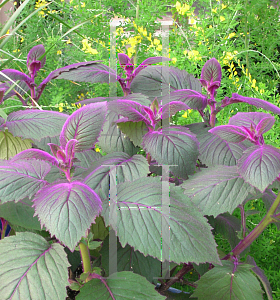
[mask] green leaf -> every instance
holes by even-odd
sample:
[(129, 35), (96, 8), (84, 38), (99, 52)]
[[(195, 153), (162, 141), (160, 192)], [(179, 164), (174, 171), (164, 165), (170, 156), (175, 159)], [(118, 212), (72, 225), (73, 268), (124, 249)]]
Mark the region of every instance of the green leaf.
[(99, 138), (98, 143), (98, 144), (104, 152), (108, 153), (119, 152), (124, 152), (130, 155), (131, 156), (137, 153), (140, 147), (136, 147), (129, 138), (124, 136), (124, 135), (121, 131), (117, 126), (117, 124), (111, 124), (119, 118), (115, 112), (110, 111), (109, 113), (108, 111), (106, 118), (106, 122), (104, 123), (103, 130)]
[(28, 139), (23, 139), (19, 137), (14, 137), (11, 133), (6, 130), (7, 131), (1, 132), (0, 133), (0, 159), (8, 160), (17, 154), (25, 150), (32, 148), (32, 140)]
[(117, 123), (117, 125), (124, 134), (128, 136), (135, 146), (139, 146), (140, 148), (142, 141), (143, 143), (143, 137), (148, 131), (146, 124), (142, 121), (138, 122), (132, 122), (128, 121), (130, 122), (123, 122)]
[[(188, 261), (194, 262), (198, 264), (206, 262), (220, 263), (217, 253), (215, 240), (211, 232), (212, 227), (207, 223), (207, 219), (203, 216), (192, 202), (183, 193), (183, 189), (178, 186), (170, 185), (170, 213), (166, 214), (162, 212), (162, 201), (163, 193), (161, 180), (157, 177), (150, 178), (145, 177), (131, 182), (126, 182), (117, 185), (117, 201), (116, 205), (117, 223), (110, 226), (116, 231), (120, 242), (123, 247), (128, 244), (145, 255), (149, 255), (157, 258), (161, 261), (161, 245), (162, 223), (162, 215), (164, 218), (164, 226), (170, 226), (170, 245), (165, 245), (170, 247), (169, 253), (171, 261), (179, 264)], [(102, 214), (104, 218), (106, 225), (110, 225), (109, 214), (109, 201), (104, 201)]]
[(217, 266), (206, 273), (196, 282), (198, 285), (192, 297), (198, 297), (198, 299), (232, 300), (234, 299), (239, 300), (263, 300), (262, 296), (263, 292), (258, 281), (255, 276), (251, 273), (252, 265), (239, 263), (236, 268), (232, 262), (228, 261), (222, 261), (223, 266)]
[(57, 243), (49, 244), (42, 236), (29, 232), (18, 233), (14, 236), (7, 237), (0, 241), (0, 276), (2, 284), (0, 286), (1, 299), (19, 300), (34, 299), (65, 299), (66, 295), (66, 286), (69, 285), (68, 280), (68, 270), (69, 264), (62, 246)]
[(90, 243), (89, 241), (88, 248), (91, 250), (93, 250), (98, 248), (102, 243), (102, 242), (95, 241), (91, 241)]
[(155, 290), (155, 286), (147, 281), (145, 278), (139, 275), (132, 272), (125, 271), (112, 274), (111, 276), (107, 278), (102, 280), (98, 279), (93, 279), (86, 283), (80, 290), (80, 293), (76, 297), (77, 300), (98, 300), (109, 299), (113, 297), (116, 300), (124, 300), (122, 299), (131, 300), (145, 300), (149, 299), (154, 300), (162, 300), (166, 299)]
[(95, 223), (91, 225), (91, 227), (90, 232), (93, 233), (93, 238), (96, 239), (104, 240), (109, 233), (109, 228), (105, 226), (104, 220), (102, 216), (98, 216), (95, 220)]
[[(148, 281), (157, 283), (157, 279), (153, 279), (161, 276), (161, 262), (157, 259), (150, 256), (145, 256), (141, 253), (139, 251), (135, 251), (134, 248), (127, 244), (123, 249), (120, 243), (118, 238), (117, 240), (117, 254), (113, 257), (117, 257), (117, 269), (119, 272), (124, 271), (131, 271), (145, 277)], [(109, 236), (107, 236), (103, 244), (101, 251), (100, 250), (102, 266), (105, 270), (105, 276), (109, 276)]]
[(27, 197), (22, 200), (16, 203), (12, 202), (8, 202), (6, 203), (0, 204), (0, 217), (4, 218), (6, 220), (13, 225), (15, 225), (23, 227), (27, 229), (41, 230), (41, 226), (39, 221), (37, 217), (34, 217), (35, 209), (31, 206), (33, 205), (32, 201), (27, 198), (29, 197)]

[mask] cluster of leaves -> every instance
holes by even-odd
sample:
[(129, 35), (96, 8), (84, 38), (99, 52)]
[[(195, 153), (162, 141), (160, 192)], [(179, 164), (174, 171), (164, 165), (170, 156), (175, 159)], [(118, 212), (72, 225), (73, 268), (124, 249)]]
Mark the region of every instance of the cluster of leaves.
[[(150, 57), (136, 67), (129, 55), (118, 53), (118, 59), (125, 76), (98, 61), (78, 63), (52, 71), (38, 86), (34, 81), (45, 62), (46, 54), (43, 45), (32, 47), (27, 57), (28, 75), (13, 69), (1, 70), (1, 101), (14, 94), (18, 96), (24, 106), (28, 105), (21, 97), (22, 90), (30, 89), (34, 108), (15, 112), (0, 118), (0, 130), (6, 143), (1, 146), (0, 177), (0, 216), (9, 221), (16, 234), (0, 240), (0, 276), (6, 285), (0, 287), (1, 295), (6, 298), (45, 299), (54, 295), (61, 300), (66, 296), (67, 268), (71, 266), (78, 244), (85, 274), (76, 280), (70, 279), (71, 287), (81, 291), (76, 299), (98, 298), (102, 296), (165, 299), (168, 295), (167, 288), (184, 275), (194, 269), (200, 274), (193, 297), (223, 299), (225, 295), (234, 295), (238, 298), (261, 299), (263, 292), (257, 277), (262, 283), (268, 297), (273, 299), (269, 282), (252, 257), (248, 256), (245, 263), (239, 257), (270, 223), (279, 221), (279, 199), (272, 189), (280, 186), (280, 150), (264, 142), (263, 134), (271, 129), (276, 119), (271, 114), (260, 112), (238, 113), (225, 125), (216, 126), (216, 116), (226, 107), (235, 103), (246, 103), (279, 115), (280, 109), (273, 104), (258, 98), (245, 97), (235, 93), (217, 102), (215, 98), (221, 85), (222, 71), (218, 61), (213, 57), (203, 66), (200, 79), (174, 67), (151, 65), (170, 60), (164, 57)], [(53, 79), (73, 80), (83, 82), (118, 82), (124, 96), (90, 98), (78, 102), (80, 108), (70, 115), (59, 112), (35, 109), (46, 85)], [(261, 197), (267, 206), (267, 214), (260, 224), (247, 235), (244, 211), (244, 206), (248, 201)], [(171, 116), (180, 110), (197, 111), (205, 122), (184, 126), (170, 125)], [(156, 278), (168, 276), (161, 269), (161, 261), (171, 261), (175, 267), (183, 262), (183, 267), (172, 280), (163, 280), (157, 292), (152, 284)], [(212, 229), (229, 240), (231, 251), (224, 257), (219, 257)], [(116, 240), (115, 248), (109, 250), (108, 225), (112, 228), (109, 241)], [(108, 154), (104, 156), (93, 150), (97, 143)], [(241, 212), (241, 221), (231, 215), (238, 206)], [(92, 263), (88, 251), (94, 251), (96, 259)], [(146, 153), (146, 158), (138, 153), (140, 146)], [(112, 273), (112, 260), (118, 265)], [(171, 190), (163, 189), (165, 182)], [(206, 89), (207, 95), (202, 94), (202, 87)], [(37, 281), (42, 275), (45, 280)], [(14, 81), (19, 81), (15, 88)]]

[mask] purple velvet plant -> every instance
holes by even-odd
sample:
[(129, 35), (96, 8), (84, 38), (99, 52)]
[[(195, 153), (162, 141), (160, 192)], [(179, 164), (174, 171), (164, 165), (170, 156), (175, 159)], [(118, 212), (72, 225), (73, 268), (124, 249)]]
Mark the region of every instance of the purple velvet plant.
[[(240, 256), (271, 222), (279, 222), (280, 212), (278, 208), (280, 198), (271, 189), (280, 187), (280, 149), (265, 144), (263, 134), (271, 129), (276, 119), (271, 114), (262, 112), (238, 113), (231, 118), (228, 125), (215, 126), (217, 116), (224, 107), (233, 103), (243, 102), (279, 115), (280, 108), (263, 100), (234, 94), (219, 102), (214, 99), (221, 82), (221, 67), (215, 58), (208, 60), (203, 67), (200, 81), (186, 72), (173, 67), (151, 65), (169, 59), (160, 57), (148, 58), (135, 68), (132, 60), (125, 54), (118, 55), (120, 65), (125, 73), (125, 78), (100, 62), (88, 62), (71, 65), (54, 71), (37, 87), (33, 80), (45, 62), (43, 45), (33, 47), (27, 57), (28, 75), (15, 70), (3, 70), (0, 79), (5, 82), (0, 87), (0, 95), (5, 99), (15, 93), (26, 104), (18, 89), (4, 95), (14, 80), (20, 80), (21, 87), (30, 89), (32, 98), (37, 102), (47, 83), (52, 79), (65, 79), (88, 82), (108, 82), (113, 74), (125, 93), (122, 97), (102, 97), (80, 101), (85, 105), (70, 115), (57, 112), (30, 109), (9, 114), (6, 119), (0, 117), (0, 133), (18, 147), (12, 156), (8, 140), (3, 151), (8, 153), (0, 160), (0, 218), (8, 221), (17, 234), (0, 240), (0, 279), (0, 292), (2, 299), (43, 299), (47, 298), (66, 299), (66, 285), (80, 292), (76, 299), (126, 298), (129, 294), (138, 299), (166, 299), (168, 288), (194, 268), (200, 275), (193, 297), (200, 299), (223, 299), (242, 294), (243, 299), (262, 299), (262, 289), (256, 277), (262, 282), (268, 297), (272, 299), (270, 284), (262, 271), (249, 255), (245, 263), (240, 262)], [(254, 230), (246, 234), (244, 204), (251, 199), (262, 198), (268, 210), (267, 215)], [(184, 126), (170, 125), (170, 117), (179, 111), (188, 109), (198, 110), (204, 122)], [(233, 250), (221, 259), (218, 254), (212, 229), (223, 234)], [(177, 265), (184, 263), (183, 267), (176, 275), (165, 279), (160, 263), (166, 259), (172, 264), (172, 274)], [(71, 267), (73, 273), (82, 259), (84, 273), (78, 278), (68, 280), (67, 268)], [(241, 211), (241, 221), (231, 215), (238, 206)], [(117, 235), (116, 253), (112, 254), (112, 236)], [(107, 154), (103, 156), (93, 150), (97, 143)], [(112, 255), (118, 272), (110, 272)], [(161, 277), (161, 286), (156, 291), (153, 284)], [(145, 150), (147, 157), (137, 154), (140, 148)], [(162, 199), (168, 199), (167, 212), (163, 206)], [(136, 281), (141, 288), (129, 289)], [(202, 93), (201, 85), (205, 88), (206, 94)], [(109, 243), (108, 226), (111, 227)], [(37, 147), (31, 150), (31, 142)], [(163, 228), (169, 228), (163, 235)]]

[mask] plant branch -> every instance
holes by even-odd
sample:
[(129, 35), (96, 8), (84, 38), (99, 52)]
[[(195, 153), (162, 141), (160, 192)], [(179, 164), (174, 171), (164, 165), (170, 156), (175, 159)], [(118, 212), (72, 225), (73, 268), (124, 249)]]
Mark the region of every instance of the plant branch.
[(243, 252), (246, 248), (250, 246), (254, 240), (256, 240), (259, 236), (265, 229), (268, 225), (274, 221), (274, 217), (273, 216), (276, 210), (280, 203), (280, 191), (279, 193), (266, 215), (262, 220), (241, 242), (233, 249), (231, 253), (226, 255), (222, 260), (227, 260), (231, 258), (231, 256), (235, 255), (236, 256)]
[(158, 290), (160, 292), (164, 292), (176, 282), (181, 280), (182, 277), (191, 270), (193, 269), (193, 265), (189, 263), (190, 264), (184, 264), (183, 268), (176, 274), (174, 278), (167, 280), (167, 282), (166, 283), (161, 285)]

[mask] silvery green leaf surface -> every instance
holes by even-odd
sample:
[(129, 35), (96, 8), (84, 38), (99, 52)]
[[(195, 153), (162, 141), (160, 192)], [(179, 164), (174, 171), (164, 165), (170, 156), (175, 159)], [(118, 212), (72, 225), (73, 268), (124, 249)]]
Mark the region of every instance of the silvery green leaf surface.
[(262, 297), (263, 292), (259, 282), (253, 274), (251, 273), (252, 265), (241, 263), (238, 264), (236, 268), (232, 262), (223, 260), (222, 262), (222, 266), (217, 266), (206, 273), (196, 282), (198, 285), (195, 291), (190, 298), (198, 297), (198, 299), (233, 300), (231, 299), (242, 300), (263, 300), (263, 295)]
[(90, 149), (90, 150), (75, 153), (75, 159), (76, 157), (79, 161), (74, 164), (75, 168), (75, 171), (74, 176), (78, 176), (80, 175), (84, 172), (90, 167), (91, 167), (94, 162), (102, 158), (102, 156), (100, 153), (93, 151), (95, 150)]
[(142, 145), (144, 150), (148, 153), (150, 153), (152, 158), (156, 160), (159, 164), (172, 165), (176, 165), (170, 167), (170, 171), (172, 171), (175, 175), (180, 177), (186, 179), (189, 174), (193, 174), (195, 170), (195, 166), (199, 153), (199, 149), (198, 151), (199, 144), (194, 134), (190, 132), (187, 128), (180, 126), (174, 126), (162, 129), (162, 132), (158, 131), (149, 132), (143, 137), (143, 141)]
[(16, 202), (23, 199), (28, 196), (30, 200), (35, 193), (49, 183), (43, 178), (47, 175), (51, 168), (49, 164), (43, 161), (39, 161), (34, 159), (27, 161), (20, 161), (16, 162), (8, 161), (0, 161), (0, 199), (2, 203), (9, 201), (14, 201)]
[(191, 198), (192, 202), (199, 208), (204, 215), (212, 215), (215, 217), (222, 213), (228, 212), (231, 214), (238, 205), (242, 203), (250, 192), (253, 193), (254, 189), (251, 185), (245, 182), (237, 171), (237, 166), (216, 166), (205, 169), (195, 174), (188, 180), (184, 182), (181, 186), (185, 189), (184, 194)]
[(251, 147), (244, 151), (244, 153), (238, 162), (238, 172), (246, 182), (260, 190), (263, 193), (267, 187), (279, 176), (280, 172), (280, 150), (272, 146), (263, 144), (265, 145), (256, 145)]
[(8, 81), (12, 80), (15, 81), (20, 80), (24, 81), (29, 84), (32, 82), (31, 78), (27, 75), (17, 70), (11, 69), (7, 69), (0, 71), (0, 81)]
[(168, 239), (163, 238), (162, 242), (166, 247), (170, 247), (169, 252), (169, 260), (179, 264), (182, 262), (194, 262), (198, 264), (206, 262), (220, 263), (216, 248), (216, 244), (213, 236), (211, 232), (212, 227), (208, 224), (206, 219), (199, 211), (189, 198), (184, 195), (182, 187), (176, 187), (170, 184), (170, 213), (166, 213), (162, 212), (162, 200), (165, 195), (168, 199), (169, 191), (164, 195), (162, 188), (162, 183), (158, 177), (145, 177), (131, 182), (127, 182), (117, 185), (117, 220), (116, 224), (110, 223), (109, 214), (110, 208), (109, 201), (104, 201), (102, 214), (104, 218), (106, 225), (110, 224), (115, 231), (117, 225), (117, 235), (123, 248), (127, 243), (135, 249), (144, 254), (156, 258), (161, 259), (161, 247), (162, 215), (166, 226), (170, 225), (170, 244), (168, 244)]
[(9, 132), (16, 136), (21, 137), (25, 139), (31, 139), (34, 141), (39, 141), (43, 138), (48, 137), (54, 137), (60, 132), (63, 125), (66, 121), (69, 116), (65, 114), (59, 112), (51, 111), (43, 111), (35, 109), (30, 109), (23, 111), (23, 110), (10, 113), (8, 116), (7, 121), (2, 127), (4, 126), (8, 128)]
[[(161, 261), (150, 256), (145, 256), (141, 253), (139, 251), (135, 251), (134, 248), (127, 244), (124, 248), (123, 248), (117, 239), (117, 250), (116, 257), (118, 258), (117, 263), (117, 268), (118, 272), (125, 271), (131, 271), (145, 277), (148, 281), (153, 282), (158, 282), (154, 277), (161, 277)], [(109, 234), (104, 240), (102, 248), (100, 252), (101, 256), (102, 267), (105, 269), (105, 276), (109, 276)]]
[(155, 290), (155, 286), (147, 281), (144, 277), (129, 271), (124, 271), (115, 273), (103, 280), (99, 279), (93, 279), (88, 282), (81, 288), (80, 293), (76, 297), (77, 300), (102, 300), (107, 299), (124, 300), (122, 299), (131, 300), (145, 300), (149, 299), (154, 300), (163, 300), (167, 297), (161, 295)]
[(14, 137), (11, 133), (6, 130), (7, 131), (0, 132), (0, 159), (9, 159), (13, 157), (17, 154), (24, 150), (29, 149), (31, 148), (32, 144), (32, 140), (28, 139), (23, 139), (19, 137)]
[(227, 165), (229, 166), (236, 165), (238, 160), (243, 154), (246, 149), (254, 145), (246, 140), (238, 144), (234, 143), (230, 143), (223, 140), (219, 137), (212, 134), (208, 131), (212, 128), (203, 123), (196, 123), (194, 124), (186, 125), (196, 136), (199, 142), (199, 151), (200, 153), (199, 158), (202, 162), (208, 166), (223, 165)]
[(243, 128), (232, 125), (220, 125), (209, 130), (209, 132), (220, 137), (223, 140), (233, 143), (239, 143), (243, 141), (247, 138), (248, 134)]
[(99, 137), (103, 127), (107, 110), (107, 102), (98, 102), (100, 103), (95, 103), (82, 107), (73, 113), (67, 120), (63, 126), (60, 136), (60, 146), (65, 147), (68, 141), (72, 139), (76, 139), (78, 141), (75, 145), (75, 152), (81, 152), (89, 149), (93, 147), (97, 141)]
[(13, 300), (40, 299), (44, 300), (57, 299), (63, 299), (67, 296), (66, 291), (66, 286), (69, 285), (68, 280), (68, 273), (67, 268), (70, 266), (67, 260), (67, 257), (61, 245), (57, 243), (49, 244), (42, 236), (29, 232), (20, 232), (13, 236), (7, 237), (0, 241), (0, 276), (1, 280), (0, 289), (1, 298)]
[(74, 251), (75, 247), (82, 237), (85, 236), (87, 230), (101, 211), (102, 209), (100, 197), (88, 186), (80, 182), (61, 182), (63, 181), (53, 183), (40, 190), (34, 197), (33, 201), (35, 209), (35, 213), (38, 217), (42, 226), (44, 225), (51, 235), (53, 235), (72, 251)]
[(111, 124), (114, 122), (118, 120), (118, 116), (115, 112), (111, 111), (109, 111), (106, 116), (106, 122), (104, 123), (103, 130), (98, 140), (98, 144), (101, 148), (101, 149), (107, 153), (120, 152), (124, 152), (130, 155), (131, 156), (135, 154), (136, 154), (140, 147), (136, 147), (128, 137), (124, 135), (121, 131), (117, 126), (117, 124)]
[(98, 161), (93, 164), (82, 176), (86, 176), (83, 182), (94, 190), (98, 193), (100, 188), (108, 197), (109, 191), (109, 173), (114, 169), (116, 169), (117, 180), (118, 184), (124, 182), (129, 181), (133, 181), (137, 179), (142, 177), (146, 177), (149, 172), (149, 167), (146, 158), (141, 155), (136, 154), (131, 157), (126, 153), (120, 152), (116, 152), (107, 155), (103, 157)]
[(170, 92), (176, 90), (185, 89), (189, 89), (194, 90), (198, 92), (202, 91), (201, 85), (198, 79), (194, 78), (194, 76), (189, 74), (185, 70), (180, 70), (174, 67), (160, 66), (148, 66), (137, 75), (134, 79), (131, 84), (131, 91), (134, 93), (141, 93), (148, 96), (152, 101), (156, 97), (160, 98), (166, 96), (169, 90), (169, 83), (170, 85)]

